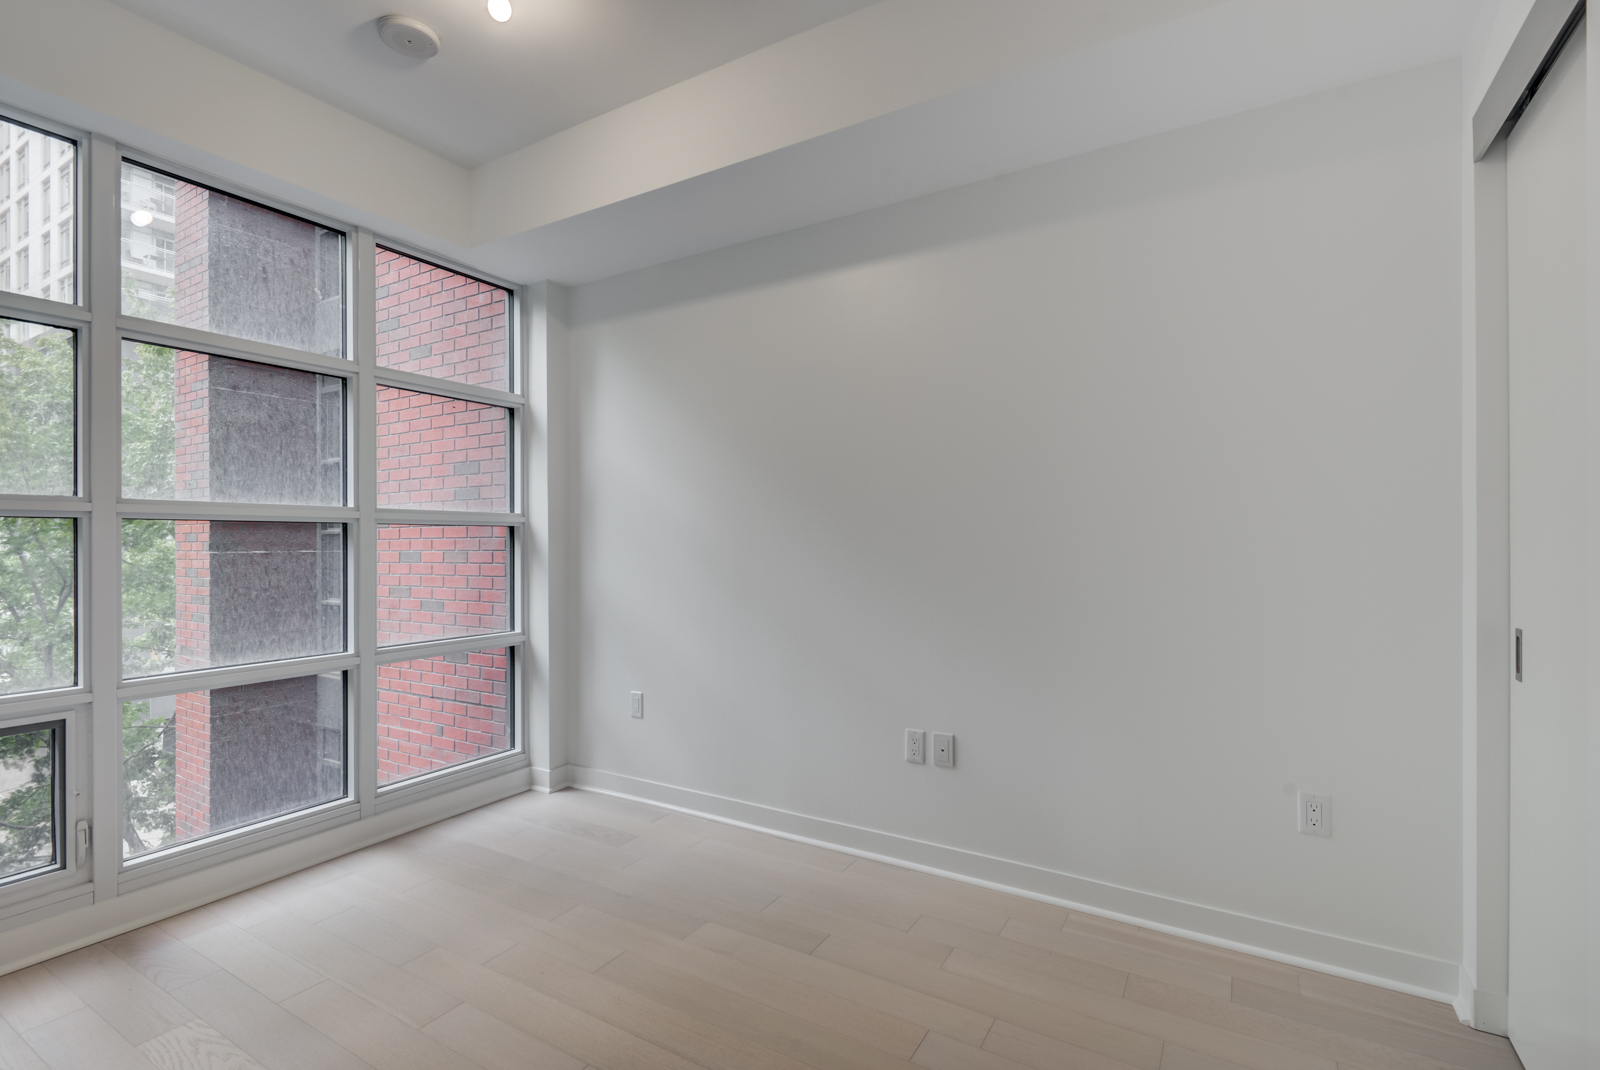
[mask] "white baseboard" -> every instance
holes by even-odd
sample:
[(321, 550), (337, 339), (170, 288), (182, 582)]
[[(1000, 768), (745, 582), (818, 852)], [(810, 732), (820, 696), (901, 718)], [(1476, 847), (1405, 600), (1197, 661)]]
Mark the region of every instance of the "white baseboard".
[(570, 765), (563, 765), (553, 769), (533, 766), (533, 790), (546, 793), (562, 790), (571, 786), (571, 774), (574, 767)]
[(1458, 993), (1458, 965), (1401, 950), (1135, 890), (1014, 861), (593, 768), (562, 766), (572, 786), (621, 796), (912, 869), (919, 870), (1289, 964), (1451, 1004)]
[(404, 833), (530, 789), (530, 772), (527, 766), (318, 833), (90, 904), (87, 896), (49, 908), (49, 916), (6, 930), (0, 944), (0, 974), (8, 973), (152, 923)]

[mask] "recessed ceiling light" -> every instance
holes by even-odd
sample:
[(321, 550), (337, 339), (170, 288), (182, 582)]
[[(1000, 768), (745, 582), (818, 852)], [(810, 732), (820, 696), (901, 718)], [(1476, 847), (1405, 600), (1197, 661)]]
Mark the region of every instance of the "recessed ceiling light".
[(141, 228), (149, 226), (153, 221), (153, 214), (144, 210), (135, 210), (130, 217), (130, 221), (133, 226)]
[(512, 16), (512, 6), (510, 0), (488, 0), (487, 7), (489, 13), (494, 20), (503, 23), (508, 21)]
[(439, 38), (433, 30), (418, 20), (401, 15), (388, 15), (377, 20), (377, 29), (380, 37), (389, 47), (403, 55), (414, 58), (425, 59), (436, 55), (439, 49)]

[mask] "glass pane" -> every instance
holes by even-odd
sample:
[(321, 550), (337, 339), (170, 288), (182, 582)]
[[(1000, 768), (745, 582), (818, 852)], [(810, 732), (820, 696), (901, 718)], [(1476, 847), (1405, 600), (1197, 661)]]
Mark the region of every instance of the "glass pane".
[(510, 629), (510, 553), (508, 528), (497, 527), (380, 525), (378, 529), (378, 642), (382, 645), (397, 645), (425, 640), (502, 632)]
[(75, 470), (76, 385), (75, 334), (70, 331), (22, 321), (0, 319), (0, 493), (69, 496), (76, 491)]
[(123, 704), (124, 859), (342, 798), (346, 795), (346, 717), (343, 673), (333, 673), (195, 692)]
[(430, 508), (496, 512), (509, 512), (509, 418), (504, 408), (382, 386), (378, 387), (378, 506), (393, 508)]
[(381, 366), (509, 391), (509, 291), (381, 247), (377, 251), (377, 356)]
[(123, 495), (128, 498), (201, 500), (274, 504), (344, 505), (345, 403), (343, 378), (128, 341), (122, 342)]
[(75, 301), (76, 143), (0, 118), (0, 290), (71, 303)]
[(383, 785), (506, 750), (511, 746), (509, 714), (509, 652), (504, 648), (382, 665), (378, 667), (378, 782)]
[(331, 356), (344, 356), (344, 309), (343, 234), (312, 223), (124, 161), (121, 178), (121, 256), (122, 310), (126, 314)]
[(62, 722), (46, 725), (31, 725), (0, 729), (0, 880), (38, 869), (59, 867), (57, 801)]
[(154, 520), (124, 520), (123, 525), (123, 668), (125, 678), (341, 652), (347, 648), (344, 614), (344, 525), (313, 523)]
[(75, 615), (77, 569), (75, 521), (68, 518), (0, 517), (0, 695), (73, 686), (76, 682), (76, 646)]

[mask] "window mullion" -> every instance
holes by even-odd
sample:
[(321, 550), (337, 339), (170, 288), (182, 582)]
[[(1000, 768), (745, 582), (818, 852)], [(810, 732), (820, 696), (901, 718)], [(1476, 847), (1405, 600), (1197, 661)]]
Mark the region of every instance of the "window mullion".
[(376, 242), (372, 231), (362, 228), (352, 234), (351, 353), (360, 372), (354, 385), (350, 476), (353, 498), (358, 514), (350, 542), (352, 602), (355, 652), (361, 659), (361, 666), (352, 673), (351, 699), (355, 794), (360, 803), (363, 818), (376, 814), (377, 790), (378, 685), (377, 680), (377, 397), (377, 313)]
[[(91, 501), (85, 541), (87, 559), (79, 604), (86, 681), (92, 692), (92, 783), (90, 792), (93, 826), (92, 868), (96, 902), (116, 895), (121, 849), (121, 712), (117, 694), (121, 670), (120, 531), (117, 509), (120, 481), (121, 354), (116, 322), (120, 301), (120, 153), (114, 142), (96, 135), (87, 140), (87, 184), (80, 202), (87, 257), (80, 268), (90, 320), (85, 349), (86, 374), (81, 379), (87, 398), (87, 416), (79, 430), (84, 439), (82, 491)], [(69, 783), (68, 810), (72, 819), (74, 797)]]

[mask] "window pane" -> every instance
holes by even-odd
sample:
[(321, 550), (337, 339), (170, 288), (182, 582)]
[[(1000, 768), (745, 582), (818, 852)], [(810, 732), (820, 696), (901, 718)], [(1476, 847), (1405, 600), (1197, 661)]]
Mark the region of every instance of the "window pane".
[(75, 521), (68, 518), (0, 517), (0, 695), (73, 686), (76, 681), (76, 554)]
[(0, 728), (0, 880), (36, 870), (60, 866), (58, 806), (63, 722)]
[(381, 366), (509, 391), (509, 294), (506, 290), (381, 247), (377, 251), (377, 356)]
[(382, 645), (396, 645), (431, 639), (493, 633), (510, 630), (510, 553), (508, 528), (497, 527), (380, 525), (378, 529), (378, 642)]
[(124, 859), (345, 797), (346, 715), (343, 673), (333, 673), (188, 693), (123, 704)]
[(378, 506), (393, 508), (430, 508), (496, 512), (509, 512), (509, 418), (504, 408), (382, 386), (378, 387)]
[(75, 181), (76, 143), (0, 118), (0, 206), (11, 196), (0, 231), (0, 290), (65, 301), (72, 301), (76, 251), (68, 241), (50, 254), (52, 228), (62, 227), (69, 235), (75, 222)]
[(331, 356), (344, 356), (343, 234), (159, 172), (124, 161), (121, 179), (121, 252), (122, 310), (126, 314)]
[(203, 500), (273, 504), (344, 505), (344, 379), (124, 340), (122, 369), (123, 455), (123, 496), (130, 498)]
[(0, 494), (71, 495), (75, 493), (75, 383), (75, 335), (71, 331), (20, 321), (0, 319)]
[(509, 714), (509, 652), (504, 648), (382, 665), (378, 669), (378, 783), (387, 784), (505, 750), (511, 746)]
[(123, 522), (123, 665), (125, 678), (341, 652), (347, 648), (344, 615), (344, 526), (339, 524), (223, 521), (127, 520)]

